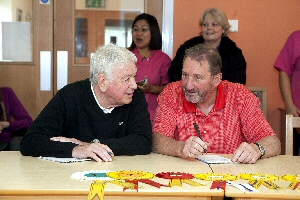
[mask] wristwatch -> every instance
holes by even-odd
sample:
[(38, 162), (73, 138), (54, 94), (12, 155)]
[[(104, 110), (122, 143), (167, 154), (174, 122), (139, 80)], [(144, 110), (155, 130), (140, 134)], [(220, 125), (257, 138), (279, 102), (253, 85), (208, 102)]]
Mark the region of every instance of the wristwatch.
[(97, 139), (95, 139), (91, 142), (93, 143), (97, 143), (101, 144), (99, 140)]
[(266, 151), (264, 147), (260, 144), (256, 142), (253, 144), (257, 145), (257, 148), (258, 146), (260, 153), (261, 151), (261, 156), (259, 158), (263, 157), (265, 155)]

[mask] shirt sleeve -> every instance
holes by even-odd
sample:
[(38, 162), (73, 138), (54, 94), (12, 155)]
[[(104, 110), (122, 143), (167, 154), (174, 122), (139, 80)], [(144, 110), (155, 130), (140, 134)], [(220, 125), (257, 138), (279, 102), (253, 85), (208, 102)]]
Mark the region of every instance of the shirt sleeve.
[(293, 52), (294, 52), (294, 38), (292, 34), (287, 40), (285, 44), (277, 58), (275, 62), (274, 66), (277, 70), (281, 70), (287, 73), (289, 77), (293, 77), (292, 76), (294, 70), (295, 56)]
[(273, 136), (277, 135), (275, 133), (266, 119), (264, 114), (260, 106), (260, 101), (250, 90), (246, 89), (246, 94), (243, 94), (244, 97), (240, 97), (244, 99), (244, 100), (239, 106), (240, 111), (240, 115), (242, 127), (242, 132), (245, 138), (248, 143), (253, 143), (260, 140), (265, 137), (268, 136)]
[(156, 111), (156, 115), (154, 119), (152, 130), (153, 133), (160, 133), (172, 138), (174, 138), (176, 127), (176, 103), (177, 101), (176, 96), (177, 96), (176, 92), (173, 88), (173, 84), (168, 84), (163, 91), (158, 97), (158, 106)]
[(30, 128), (27, 132), (23, 138), (21, 142), (21, 151), (22, 155), (27, 156), (36, 156), (65, 157), (72, 157), (72, 151), (76, 144), (69, 142), (59, 142), (51, 141), (50, 138), (60, 136), (68, 137), (62, 134), (64, 130), (65, 116), (68, 111), (66, 110), (65, 103), (60, 95), (64, 89), (63, 88), (54, 96), (41, 112), (32, 124)]
[(14, 118), (14, 120), (9, 122), (11, 123), (10, 124), (9, 129), (13, 131), (19, 130), (23, 128), (27, 130), (30, 126), (33, 120), (32, 119), (23, 105), (14, 92), (11, 88), (5, 88), (8, 101), (3, 103), (5, 104), (5, 106), (10, 110), (7, 110), (8, 114)]

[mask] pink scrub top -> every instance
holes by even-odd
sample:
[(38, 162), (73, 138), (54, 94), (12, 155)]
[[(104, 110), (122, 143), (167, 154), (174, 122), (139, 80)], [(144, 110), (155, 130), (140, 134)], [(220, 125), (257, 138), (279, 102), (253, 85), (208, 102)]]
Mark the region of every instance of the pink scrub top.
[(288, 38), (275, 63), (274, 66), (276, 69), (281, 70), (287, 73), (291, 80), (292, 96), (294, 104), (300, 109), (300, 30), (293, 32)]
[[(169, 79), (168, 71), (170, 67), (172, 61), (170, 57), (166, 54), (160, 50), (153, 50), (151, 56), (148, 58), (143, 58), (140, 54), (139, 56), (138, 50), (136, 47), (133, 51), (133, 52), (136, 56), (138, 60), (136, 65), (138, 70), (137, 72), (136, 81), (144, 80), (146, 76), (147, 78), (149, 83), (156, 86), (167, 85), (170, 81), (170, 77)], [(146, 99), (148, 103), (148, 109), (150, 113), (150, 119), (152, 120), (155, 115), (156, 109), (158, 105), (157, 100), (158, 95), (156, 94), (149, 93), (145, 93)]]

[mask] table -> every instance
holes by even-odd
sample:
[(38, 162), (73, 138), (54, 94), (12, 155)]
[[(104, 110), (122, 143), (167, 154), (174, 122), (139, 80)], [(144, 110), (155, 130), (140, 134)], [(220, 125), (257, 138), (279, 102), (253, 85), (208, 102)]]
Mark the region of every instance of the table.
[[(287, 174), (300, 175), (300, 156), (279, 155), (279, 156), (272, 157), (258, 160), (255, 164), (238, 164), (218, 165), (211, 165), (212, 169), (215, 173), (226, 173), (234, 175), (238, 175), (242, 173), (254, 173), (271, 174), (276, 175), (280, 177)], [(248, 192), (244, 193), (237, 189), (233, 187), (226, 187), (225, 196), (232, 197), (236, 200), (255, 199), (255, 200), (262, 199), (300, 199), (300, 190), (287, 190), (289, 189), (275, 190), (269, 189), (264, 186), (260, 186), (259, 189), (260, 193), (252, 192)], [(279, 186), (285, 186), (289, 185), (289, 182), (283, 181), (274, 181)], [(226, 155), (222, 155), (225, 157), (231, 157)], [(245, 181), (240, 182), (247, 183), (246, 179)]]
[[(179, 158), (152, 153), (148, 155), (128, 156), (115, 156), (112, 162), (102, 163), (98, 163), (94, 161), (81, 162), (77, 163), (56, 163), (51, 161), (39, 159), (35, 157), (30, 157), (22, 156), (19, 152), (15, 151), (5, 152), (3, 150), (0, 154), (0, 200), (10, 199), (27, 200), (34, 200), (41, 199), (45, 200), (64, 199), (71, 200), (87, 199), (92, 181), (83, 181), (71, 179), (71, 175), (76, 172), (94, 170), (108, 170), (112, 171), (129, 170), (146, 171), (154, 174), (162, 172), (182, 172), (195, 174), (198, 173), (212, 173), (209, 166), (197, 160), (187, 160)], [(211, 199), (215, 200), (223, 199), (224, 194), (224, 190), (210, 190), (210, 185), (195, 187), (185, 184), (181, 187), (161, 187), (160, 189), (146, 184), (142, 185), (144, 187), (138, 191), (132, 190), (123, 191), (121, 187), (108, 184), (105, 190), (104, 200), (113, 200), (130, 199), (136, 200), (140, 199), (153, 200), (169, 199), (184, 200), (206, 200)], [(167, 184), (168, 180), (160, 180)], [(98, 200), (98, 197), (93, 198)]]
[[(45, 200), (64, 199), (71, 200), (87, 199), (90, 187), (93, 181), (85, 181), (75, 180), (70, 178), (73, 173), (77, 172), (93, 170), (108, 170), (112, 171), (129, 170), (145, 171), (155, 174), (162, 172), (182, 172), (194, 174), (205, 173), (213, 173), (238, 175), (242, 173), (257, 173), (272, 174), (280, 176), (287, 174), (299, 174), (300, 164), (300, 157), (283, 155), (258, 160), (256, 164), (211, 164), (210, 166), (196, 160), (189, 160), (153, 153), (148, 155), (128, 156), (115, 156), (113, 162), (99, 163), (92, 161), (76, 163), (57, 163), (32, 157), (23, 156), (18, 152), (9, 151), (11, 152), (0, 152), (0, 199), (6, 200), (7, 199), (34, 200), (41, 199)], [(259, 189), (260, 193), (252, 192), (248, 192), (244, 193), (233, 187), (227, 186), (226, 191), (214, 189), (210, 190), (211, 183), (204, 186), (195, 187), (183, 183), (182, 187), (164, 187), (158, 188), (141, 183), (138, 191), (132, 190), (123, 191), (121, 187), (112, 184), (108, 184), (105, 190), (104, 200), (119, 200), (128, 199), (137, 200), (141, 199), (152, 200), (170, 199), (187, 200), (206, 200), (210, 199), (217, 200), (223, 199), (224, 195), (228, 197), (232, 197), (236, 200), (253, 199), (300, 199), (300, 190), (271, 190), (262, 185)], [(168, 185), (169, 180), (158, 178), (152, 180)], [(287, 186), (289, 183), (285, 181), (275, 181), (278, 186)], [(235, 182), (247, 183), (247, 180), (239, 180)], [(233, 155), (221, 155), (229, 158)], [(99, 199), (96, 196), (94, 200)]]

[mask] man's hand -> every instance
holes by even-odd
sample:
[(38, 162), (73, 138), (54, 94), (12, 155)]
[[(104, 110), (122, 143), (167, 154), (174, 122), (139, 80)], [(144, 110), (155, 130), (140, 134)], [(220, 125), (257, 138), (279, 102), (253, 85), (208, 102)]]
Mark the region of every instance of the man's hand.
[(209, 145), (210, 144), (206, 143), (199, 138), (200, 137), (194, 136), (190, 136), (186, 141), (184, 147), (182, 151), (183, 156), (192, 158), (196, 158), (204, 152), (204, 149), (207, 149)]
[(58, 137), (53, 137), (49, 139), (53, 141), (64, 142), (71, 142), (79, 145), (75, 147), (74, 148), (72, 152), (72, 157), (77, 158), (91, 158), (98, 162), (103, 162), (101, 161), (110, 162), (112, 161), (112, 157), (114, 156), (112, 150), (106, 145), (98, 143), (91, 143), (83, 142), (74, 138)]
[(112, 157), (114, 156), (111, 149), (106, 145), (98, 143), (84, 143), (86, 144), (76, 146), (73, 150), (72, 153), (72, 157), (79, 158), (91, 158), (98, 162), (103, 162), (101, 161), (110, 162), (112, 161)]
[(244, 163), (254, 163), (260, 158), (261, 154), (261, 153), (258, 148), (257, 145), (253, 144), (254, 143), (249, 144), (249, 143), (244, 142), (242, 143), (241, 143), (239, 147), (238, 147), (234, 153), (232, 160), (233, 162)]

